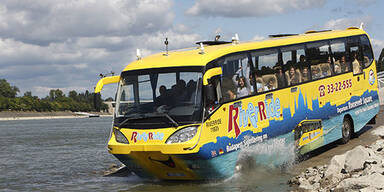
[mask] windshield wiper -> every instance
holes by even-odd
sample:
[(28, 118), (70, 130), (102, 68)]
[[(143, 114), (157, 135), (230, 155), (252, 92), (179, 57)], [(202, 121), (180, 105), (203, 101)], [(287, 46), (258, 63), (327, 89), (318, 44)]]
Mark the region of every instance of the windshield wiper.
[(119, 128), (127, 122), (131, 120), (136, 120), (146, 118), (155, 117), (161, 115), (159, 116), (163, 116), (165, 117), (176, 127), (180, 126), (179, 125), (175, 120), (166, 113), (156, 112), (158, 113), (153, 113), (152, 115), (148, 114), (147, 115), (143, 114), (137, 115), (133, 117), (129, 118), (126, 119), (119, 124), (118, 127)]
[(171, 120), (169, 121), (173, 123), (172, 124), (176, 127), (180, 126), (179, 125), (175, 120), (166, 113), (159, 113), (161, 112), (157, 113), (158, 114), (160, 114), (164, 116), (169, 120)]
[(121, 126), (125, 124), (127, 122), (131, 120), (141, 119), (145, 117), (142, 113), (139, 117), (135, 116), (136, 117), (127, 118), (123, 121), (116, 127), (121, 128)]

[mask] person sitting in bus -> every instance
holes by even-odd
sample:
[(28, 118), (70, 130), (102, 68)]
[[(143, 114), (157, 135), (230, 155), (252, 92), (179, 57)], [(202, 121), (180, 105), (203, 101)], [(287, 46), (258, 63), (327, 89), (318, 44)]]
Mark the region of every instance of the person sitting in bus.
[(336, 61), (335, 65), (340, 65), (340, 68), (341, 72), (345, 72), (349, 71), (349, 68), (347, 63), (346, 62), (346, 58), (343, 54), (343, 56), (341, 56), (340, 60)]
[(264, 87), (264, 91), (268, 91), (276, 89), (275, 84), (275, 79), (274, 78), (270, 78)]
[(222, 89), (223, 97), (221, 102), (225, 102), (234, 100), (235, 99), (236, 99), (235, 89), (236, 89), (232, 81), (233, 80), (231, 80), (227, 78), (223, 78), (221, 87)]
[(289, 83), (291, 84), (289, 85), (294, 85), (300, 83), (299, 75), (297, 74), (296, 73), (295, 69), (292, 65), (289, 70), (288, 79)]
[[(263, 92), (263, 84), (262, 80), (257, 73), (254, 73), (255, 80), (256, 90), (258, 92)], [(254, 93), (255, 92), (253, 86), (250, 87), (251, 93)], [(254, 80), (253, 79), (252, 75), (248, 76), (250, 77), (250, 80)]]
[(340, 59), (334, 62), (334, 68), (335, 74), (337, 74), (341, 73), (341, 68), (342, 70), (341, 66), (340, 61), (341, 63), (341, 57)]
[(302, 71), (301, 82), (305, 82), (310, 80), (310, 77), (308, 72), (308, 68), (306, 67), (304, 67)]
[(155, 105), (157, 106), (166, 105), (168, 104), (170, 99), (169, 98), (169, 94), (167, 92), (166, 86), (162, 85), (159, 87), (159, 91), (160, 95), (157, 97), (156, 97), (155, 101)]
[(284, 87), (285, 85), (284, 75), (282, 70), (281, 67), (277, 66), (273, 67), (275, 68), (275, 74), (277, 81), (277, 87), (280, 88)]
[(297, 64), (298, 67), (303, 68), (301, 67), (306, 66), (306, 60), (304, 55), (300, 55), (299, 62)]
[(184, 102), (189, 99), (187, 94), (188, 94), (186, 90), (186, 84), (184, 80), (181, 79), (177, 81), (176, 85), (173, 85), (171, 89), (170, 94), (169, 93), (171, 100), (175, 101), (172, 103), (175, 105), (181, 104), (180, 103)]
[[(330, 63), (329, 63), (325, 63), (321, 64), (321, 72), (322, 70), (321, 75), (322, 77), (326, 77), (331, 75), (330, 68)], [(330, 60), (328, 61), (330, 62)]]
[(321, 78), (320, 69), (318, 66), (313, 66), (312, 69), (312, 79), (317, 79)]
[(335, 62), (334, 69), (336, 74), (337, 74), (341, 73), (341, 69), (340, 64), (336, 64)]
[(237, 87), (236, 94), (237, 98), (239, 98), (244, 97), (249, 95), (250, 91), (249, 85), (246, 84), (246, 80), (244, 76), (239, 77), (239, 74), (242, 69), (241, 66), (239, 69), (233, 77), (232, 79), (235, 85), (236, 83)]
[(352, 63), (353, 69), (353, 74), (357, 74), (362, 72), (361, 70), (361, 66), (359, 60), (358, 62), (358, 57), (357, 52), (353, 52), (352, 55), (353, 56), (352, 61), (353, 59)]

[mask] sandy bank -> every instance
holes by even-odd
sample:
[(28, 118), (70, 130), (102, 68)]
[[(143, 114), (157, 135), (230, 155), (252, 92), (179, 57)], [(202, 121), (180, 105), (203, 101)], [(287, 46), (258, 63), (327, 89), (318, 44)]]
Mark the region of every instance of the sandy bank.
[[(48, 119), (55, 119), (76, 118), (88, 118), (88, 116), (80, 115), (76, 114), (73, 112), (68, 111), (58, 112), (33, 112), (13, 111), (2, 111), (4, 112), (0, 112), (0, 121), (21, 120), (27, 120)], [(101, 117), (105, 117), (112, 116), (111, 114), (107, 113), (96, 113), (92, 112), (93, 114), (97, 114)]]

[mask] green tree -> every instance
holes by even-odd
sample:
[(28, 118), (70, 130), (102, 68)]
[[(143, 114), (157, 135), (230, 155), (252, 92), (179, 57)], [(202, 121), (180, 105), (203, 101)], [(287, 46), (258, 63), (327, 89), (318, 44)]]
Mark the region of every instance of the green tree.
[(74, 90), (70, 91), (69, 90), (68, 97), (69, 97), (73, 99), (74, 101), (78, 101), (78, 93)]
[(12, 86), (4, 79), (0, 79), (0, 96), (10, 98), (15, 98), (17, 94), (19, 91), (19, 90), (16, 86)]
[(51, 91), (50, 89), (49, 96), (50, 101), (54, 101), (60, 98), (65, 97), (64, 92), (59, 89), (55, 89), (57, 90), (52, 89)]

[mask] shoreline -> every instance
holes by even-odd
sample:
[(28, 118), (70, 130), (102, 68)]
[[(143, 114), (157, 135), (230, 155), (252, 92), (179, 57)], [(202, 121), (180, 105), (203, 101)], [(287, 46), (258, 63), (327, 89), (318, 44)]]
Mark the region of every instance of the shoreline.
[(384, 140), (384, 124), (374, 129), (370, 134), (374, 135), (378, 138), (369, 145), (358, 145), (351, 149), (340, 154), (334, 155), (327, 163), (308, 167), (303, 171), (290, 179), (288, 183), (292, 189), (291, 191), (373, 191), (382, 190), (384, 187)]
[[(59, 119), (78, 118), (92, 118), (85, 114), (81, 114), (74, 112), (67, 111), (55, 112), (33, 112), (13, 111), (3, 111), (1, 112), (0, 113), (0, 121), (4, 121), (23, 120), (32, 120), (53, 119)], [(91, 112), (92, 114), (96, 114), (100, 117), (112, 117), (112, 114), (99, 112)]]

